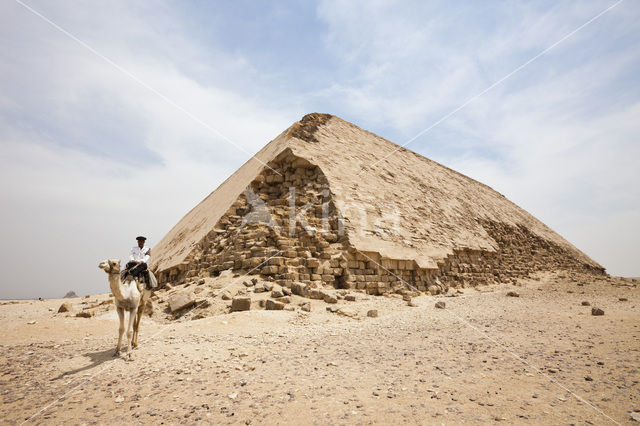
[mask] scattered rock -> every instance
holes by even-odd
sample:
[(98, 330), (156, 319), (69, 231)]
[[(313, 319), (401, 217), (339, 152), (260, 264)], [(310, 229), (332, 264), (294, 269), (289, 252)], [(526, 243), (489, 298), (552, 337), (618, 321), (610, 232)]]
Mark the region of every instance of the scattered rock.
[(256, 285), (258, 283), (258, 279), (254, 277), (254, 278), (251, 279), (251, 282), (254, 284), (252, 285)]
[(251, 298), (246, 296), (237, 296), (232, 299), (231, 310), (231, 312), (243, 311), (247, 311), (250, 310), (251, 302)]
[(355, 318), (358, 316), (357, 312), (350, 310), (342, 308), (337, 310), (337, 313), (340, 315), (346, 316), (351, 318)]
[(114, 400), (114, 402), (119, 403), (124, 402), (124, 397), (120, 396), (117, 396)]
[(356, 301), (356, 296), (351, 294), (348, 294), (344, 296), (344, 300), (349, 301)]
[(290, 296), (292, 293), (290, 289), (286, 287), (284, 287), (283, 286), (282, 291), (285, 296)]
[(93, 316), (93, 312), (89, 311), (83, 311), (78, 313), (77, 312), (76, 317), (88, 318), (90, 318)]
[(335, 313), (340, 309), (336, 306), (330, 306), (326, 308), (326, 310), (332, 313)]
[(447, 304), (443, 301), (439, 301), (435, 303), (435, 307), (439, 309), (445, 309), (446, 305)]
[(234, 400), (237, 398), (238, 394), (237, 392), (234, 392), (228, 395), (228, 397), (229, 399)]
[(585, 376), (585, 381), (591, 381), (589, 382), (593, 381), (593, 378), (589, 376)]
[(323, 296), (320, 290), (316, 289), (309, 289), (308, 292), (308, 297), (312, 299), (319, 299), (319, 300), (323, 299)]
[(265, 288), (264, 284), (260, 283), (259, 284), (255, 284), (254, 291), (256, 293), (260, 293), (265, 292)]
[(640, 422), (640, 413), (638, 412), (632, 412), (630, 416), (630, 419), (635, 421), (636, 422)]
[(36, 320), (32, 320), (27, 322), (28, 325), (32, 325), (36, 324)]
[(295, 311), (295, 306), (291, 305), (285, 305), (284, 310), (289, 311)]
[(367, 317), (375, 318), (378, 317), (378, 310), (372, 309), (367, 312)]
[(628, 301), (628, 298), (622, 297), (621, 296), (618, 300), (622, 302)]
[(254, 283), (250, 281), (243, 281), (243, 285), (246, 287), (250, 287), (254, 286)]
[(518, 297), (520, 296), (519, 293), (518, 293), (514, 291), (510, 291), (506, 293), (506, 296), (511, 297)]
[(412, 300), (409, 300), (407, 303), (408, 306), (412, 307), (416, 307), (419, 305), (415, 304)]
[(586, 301), (582, 301), (581, 304), (583, 306), (590, 306), (590, 302)]
[(274, 298), (280, 298), (284, 297), (284, 295), (282, 291), (280, 290), (273, 290), (271, 294), (271, 297)]
[(592, 311), (591, 312), (593, 316), (600, 316), (604, 315), (604, 311), (601, 309), (596, 307), (592, 307)]
[(432, 295), (437, 295), (439, 292), (439, 288), (437, 286), (433, 285), (428, 287), (428, 292)]
[(230, 292), (228, 291), (224, 291), (223, 293), (222, 291), (221, 298), (223, 300), (231, 300), (232, 298), (232, 296)]
[(71, 307), (69, 304), (65, 303), (61, 304), (58, 310), (58, 313), (66, 312), (70, 312), (71, 311)]
[(285, 306), (285, 304), (281, 302), (269, 299), (266, 302), (266, 310), (283, 310)]
[(309, 287), (306, 285), (302, 283), (298, 282), (294, 282), (291, 286), (291, 292), (295, 295), (303, 296), (304, 297), (308, 297), (309, 295)]
[(272, 291), (274, 286), (273, 283), (269, 282), (266, 282), (263, 284), (265, 291)]
[(311, 304), (308, 302), (301, 304), (301, 310), (307, 312), (311, 312)]
[(184, 291), (179, 293), (178, 293), (169, 298), (169, 307), (171, 312), (173, 313), (186, 308), (193, 306), (196, 302), (195, 295), (191, 292)]
[(326, 303), (333, 304), (337, 303), (338, 299), (333, 295), (329, 293), (323, 291), (322, 296), (323, 299)]

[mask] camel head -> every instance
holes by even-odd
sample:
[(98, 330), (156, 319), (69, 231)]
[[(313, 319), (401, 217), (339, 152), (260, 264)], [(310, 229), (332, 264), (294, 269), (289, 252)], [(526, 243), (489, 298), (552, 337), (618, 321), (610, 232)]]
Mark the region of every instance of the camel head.
[(118, 259), (109, 259), (101, 262), (98, 266), (101, 269), (105, 270), (106, 273), (111, 274), (120, 273), (120, 260)]

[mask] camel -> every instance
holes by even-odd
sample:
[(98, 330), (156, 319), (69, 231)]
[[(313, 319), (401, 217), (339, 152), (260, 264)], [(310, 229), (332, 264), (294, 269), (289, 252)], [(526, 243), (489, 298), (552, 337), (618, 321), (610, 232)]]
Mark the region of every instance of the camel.
[(111, 291), (115, 299), (115, 304), (119, 319), (119, 337), (114, 356), (120, 355), (122, 340), (125, 329), (125, 312), (128, 313), (127, 339), (128, 351), (128, 357), (132, 360), (131, 349), (138, 347), (138, 335), (140, 323), (146, 302), (149, 298), (151, 291), (144, 288), (144, 284), (130, 277), (125, 278), (125, 283), (121, 282), (120, 273), (120, 259), (109, 259), (101, 262), (98, 267), (107, 273)]

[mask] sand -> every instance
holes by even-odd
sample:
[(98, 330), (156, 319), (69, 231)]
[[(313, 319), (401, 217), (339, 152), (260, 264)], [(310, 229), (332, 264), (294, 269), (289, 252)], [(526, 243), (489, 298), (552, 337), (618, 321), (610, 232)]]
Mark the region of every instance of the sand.
[[(93, 308), (97, 316), (79, 319), (72, 314), (110, 299), (107, 294), (84, 298), (37, 301), (2, 302), (0, 306), (2, 423), (129, 424), (170, 424), (204, 422), (219, 424), (353, 424), (404, 423), (440, 424), (479, 423), (583, 424), (632, 423), (633, 411), (640, 412), (640, 294), (636, 281), (571, 274), (546, 274), (514, 284), (462, 289), (455, 297), (421, 296), (413, 299), (415, 308), (398, 298), (360, 295), (356, 302), (339, 301), (335, 306), (359, 315), (355, 318), (328, 312), (324, 301), (312, 300), (312, 312), (255, 310), (220, 314), (197, 320), (188, 312), (171, 322), (156, 310), (153, 317), (144, 317), (141, 328), (141, 344), (132, 361), (112, 357), (117, 337), (117, 321), (112, 304)], [(73, 313), (56, 313), (62, 302), (72, 303)], [(604, 316), (591, 316), (593, 305), (605, 310)], [(366, 312), (377, 308), (380, 317), (368, 318)], [(436, 301), (445, 301), (446, 309), (435, 309)], [(516, 291), (520, 297), (507, 297), (508, 291)]]

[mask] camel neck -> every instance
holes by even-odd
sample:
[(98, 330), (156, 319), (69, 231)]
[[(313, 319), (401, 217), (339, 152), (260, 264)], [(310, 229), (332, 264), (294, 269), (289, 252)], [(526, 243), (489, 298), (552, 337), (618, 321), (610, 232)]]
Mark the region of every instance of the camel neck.
[(122, 294), (121, 287), (121, 283), (120, 276), (119, 272), (117, 273), (109, 273), (108, 277), (110, 285), (110, 288), (112, 293), (117, 300), (123, 300), (124, 298)]

